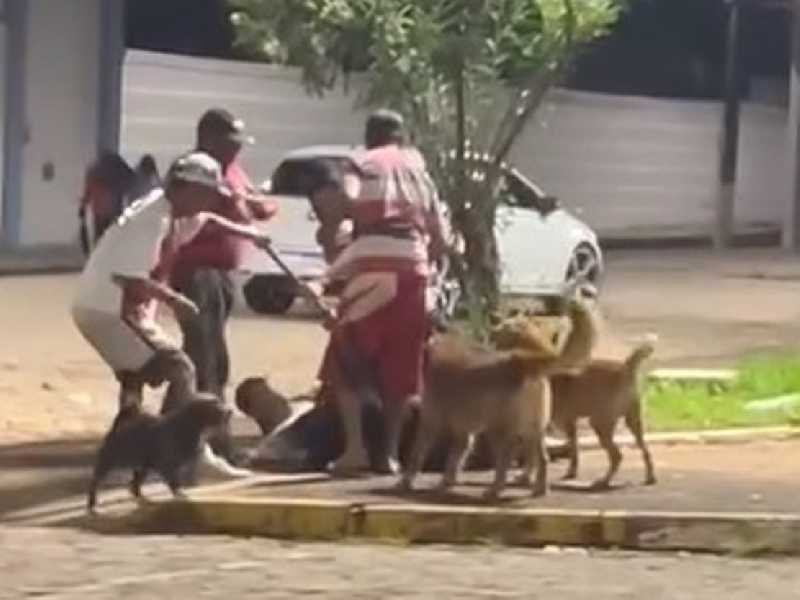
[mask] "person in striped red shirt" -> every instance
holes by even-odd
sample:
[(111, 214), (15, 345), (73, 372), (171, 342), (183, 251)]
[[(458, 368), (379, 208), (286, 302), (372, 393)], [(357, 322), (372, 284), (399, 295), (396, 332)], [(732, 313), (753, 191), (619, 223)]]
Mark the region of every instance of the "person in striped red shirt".
[[(426, 293), (431, 264), (445, 248), (445, 223), (435, 188), (419, 152), (404, 143), (403, 118), (393, 111), (381, 110), (371, 114), (366, 123), (366, 151), (358, 161), (356, 172), (345, 175), (338, 218), (350, 218), (353, 224), (353, 241), (336, 258), (327, 271), (325, 283), (341, 279), (345, 282), (335, 320), (331, 327), (330, 351), (323, 367), (322, 379), (334, 382), (346, 440), (344, 452), (332, 467), (337, 474), (368, 469), (369, 463), (361, 429), (361, 402), (354, 391), (359, 385), (358, 369), (372, 370), (382, 400), (385, 428), (385, 447), (376, 469), (382, 472), (396, 472), (398, 468), (398, 446), (406, 408), (421, 394), (424, 349), (429, 330), (426, 306)], [(336, 202), (326, 199), (326, 210), (336, 213)]]

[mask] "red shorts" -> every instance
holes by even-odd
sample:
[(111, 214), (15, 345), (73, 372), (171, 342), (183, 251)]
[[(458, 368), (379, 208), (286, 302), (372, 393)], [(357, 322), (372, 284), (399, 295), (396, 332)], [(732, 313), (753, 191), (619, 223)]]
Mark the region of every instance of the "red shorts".
[(397, 294), (390, 302), (361, 319), (343, 324), (333, 331), (325, 355), (320, 375), (321, 381), (330, 381), (334, 374), (331, 370), (334, 366), (336, 348), (341, 344), (352, 344), (360, 357), (376, 370), (381, 395), (385, 399), (398, 400), (421, 393), (424, 352), (429, 328), (425, 300), (427, 280), (419, 274), (398, 274)]

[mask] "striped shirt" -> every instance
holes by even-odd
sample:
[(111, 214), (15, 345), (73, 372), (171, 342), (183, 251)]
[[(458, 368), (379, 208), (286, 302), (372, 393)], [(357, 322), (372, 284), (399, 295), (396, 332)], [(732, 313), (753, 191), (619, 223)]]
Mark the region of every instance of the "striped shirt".
[(358, 163), (358, 182), (351, 191), (350, 211), (354, 226), (354, 241), (337, 258), (328, 271), (329, 279), (348, 278), (359, 273), (374, 272), (409, 272), (424, 276), (429, 276), (428, 243), (433, 236), (444, 236), (445, 220), (434, 184), (426, 170), (424, 160), (417, 150), (390, 145), (367, 151)]

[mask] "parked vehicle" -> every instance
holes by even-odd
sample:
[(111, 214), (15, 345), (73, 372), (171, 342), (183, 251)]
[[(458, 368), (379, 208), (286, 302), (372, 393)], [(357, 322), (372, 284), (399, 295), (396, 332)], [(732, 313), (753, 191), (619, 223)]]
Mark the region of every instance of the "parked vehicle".
[[(557, 199), (544, 193), (538, 186), (513, 167), (505, 167), (501, 184), (501, 205), (498, 211), (498, 240), (502, 266), (501, 289), (505, 295), (545, 297), (558, 295), (566, 282), (581, 274), (594, 286), (598, 286), (603, 270), (602, 255), (596, 235), (588, 226), (559, 205)], [(317, 223), (307, 198), (307, 170), (310, 160), (322, 158), (339, 161), (353, 161), (363, 149), (355, 146), (336, 145), (307, 147), (289, 153), (278, 165), (271, 180), (263, 185), (264, 190), (275, 196), (279, 206), (278, 215), (264, 227), (284, 260), (301, 279), (316, 279), (323, 273), (326, 267), (322, 252), (315, 242)], [(281, 314), (289, 309), (298, 293), (295, 287), (275, 264), (263, 253), (253, 253), (242, 265), (243, 276), (247, 279), (242, 292), (249, 307), (258, 313)]]

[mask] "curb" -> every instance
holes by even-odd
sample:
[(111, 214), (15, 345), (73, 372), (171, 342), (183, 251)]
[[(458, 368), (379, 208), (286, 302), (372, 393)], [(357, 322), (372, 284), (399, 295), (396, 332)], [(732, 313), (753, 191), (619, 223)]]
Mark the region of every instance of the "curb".
[(696, 513), (539, 509), (417, 505), (367, 505), (344, 502), (295, 499), (205, 499), (201, 501), (167, 501), (144, 506), (129, 514), (117, 517), (83, 518), (60, 524), (82, 526), (101, 533), (116, 533), (258, 536), (305, 541), (365, 540), (406, 544), (428, 543), (449, 544), (496, 544), (509, 546), (538, 547), (549, 545), (672, 551), (704, 552), (750, 556), (767, 554), (800, 555), (800, 514)]
[[(646, 440), (649, 445), (686, 445), (709, 444), (727, 444), (772, 441), (781, 441), (800, 438), (800, 427), (782, 426), (774, 427), (731, 429), (685, 432), (646, 433)], [(580, 449), (598, 449), (600, 446), (595, 436), (590, 435), (580, 436), (578, 441)], [(615, 437), (615, 443), (623, 447), (635, 447), (635, 441), (631, 435), (620, 435)]]

